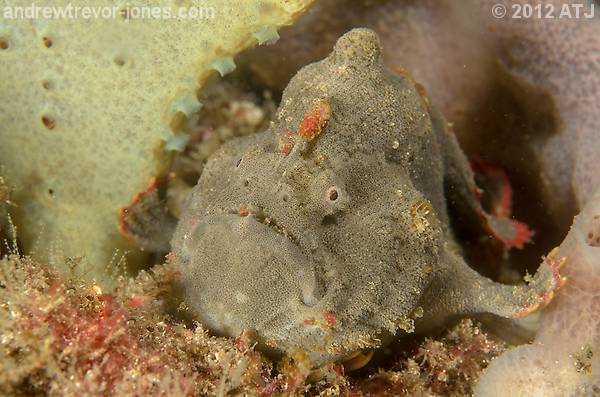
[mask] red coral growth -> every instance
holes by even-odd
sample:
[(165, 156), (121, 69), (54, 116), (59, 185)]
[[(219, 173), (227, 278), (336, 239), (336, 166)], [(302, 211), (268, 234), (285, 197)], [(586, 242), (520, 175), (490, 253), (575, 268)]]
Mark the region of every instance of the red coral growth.
[(127, 304), (132, 307), (140, 307), (146, 304), (150, 299), (151, 298), (146, 296), (140, 295), (135, 295)]
[(249, 350), (251, 343), (250, 335), (250, 331), (246, 330), (243, 330), (239, 336), (235, 338), (234, 343), (238, 351), (243, 353)]
[(427, 339), (421, 346), (416, 357), (417, 361), (430, 372), (428, 382), (431, 390), (435, 393), (444, 395), (448, 390), (453, 378), (461, 377), (464, 382), (470, 377), (476, 376), (484, 363), (482, 357), (498, 351), (498, 344), (489, 340), (486, 336), (463, 325), (463, 329), (459, 328), (455, 334), (450, 336), (444, 343)]
[[(47, 335), (49, 352), (56, 352), (62, 357), (67, 358), (74, 371), (82, 376), (80, 384), (71, 385), (78, 393), (94, 395), (113, 395), (117, 389), (130, 395), (143, 395), (154, 390), (151, 384), (141, 383), (137, 385), (127, 383), (126, 376), (128, 371), (134, 370), (145, 377), (155, 376), (160, 378), (174, 363), (171, 357), (161, 354), (160, 350), (149, 348), (143, 341), (148, 331), (132, 325), (127, 321), (141, 316), (134, 310), (140, 306), (140, 297), (144, 300), (151, 298), (147, 296), (136, 295), (129, 301), (132, 311), (113, 295), (103, 294), (97, 286), (85, 287), (78, 291), (52, 276), (46, 276), (45, 280), (49, 287), (35, 286), (34, 282), (40, 282), (40, 274), (33, 272), (27, 277), (22, 302), (16, 305), (24, 321), (13, 323), (14, 330), (37, 332), (41, 327)], [(182, 377), (178, 381), (182, 387), (193, 386), (192, 379)], [(174, 335), (167, 325), (163, 332)], [(137, 391), (132, 390), (133, 386), (140, 387)]]
[(30, 259), (13, 257), (0, 259), (0, 299), (3, 303), (0, 312), (0, 334), (5, 336), (2, 341), (3, 358), (0, 362), (0, 395), (36, 394), (52, 396), (147, 396), (191, 396), (225, 394), (243, 383), (248, 395), (257, 394), (268, 370), (259, 354), (250, 349), (239, 352), (232, 340), (211, 338), (199, 327), (192, 331), (162, 314), (163, 299), (174, 273), (161, 265), (151, 274), (142, 272), (136, 280), (124, 280), (114, 294), (103, 293), (97, 285), (80, 284), (78, 280), (63, 280)]
[(328, 101), (322, 100), (318, 100), (313, 107), (306, 112), (303, 119), (300, 124), (298, 132), (303, 139), (310, 142), (320, 134), (331, 116), (331, 107)]

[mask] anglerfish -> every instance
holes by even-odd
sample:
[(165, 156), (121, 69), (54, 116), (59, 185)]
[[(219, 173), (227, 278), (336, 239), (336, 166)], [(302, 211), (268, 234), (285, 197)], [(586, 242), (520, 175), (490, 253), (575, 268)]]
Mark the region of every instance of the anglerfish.
[(328, 58), (302, 68), (286, 87), (276, 118), (265, 132), (228, 141), (211, 156), (199, 180), (186, 201), (172, 241), (173, 265), (180, 270), (184, 299), (200, 322), (217, 334), (235, 336), (246, 330), (265, 349), (282, 354), (304, 350), (314, 365), (341, 358), (359, 350), (378, 347), (392, 336), (428, 326), (450, 316), (489, 313), (504, 317), (520, 317), (547, 303), (562, 281), (556, 268), (544, 265), (527, 284), (515, 286), (498, 283), (479, 274), (466, 263), (450, 226), (449, 208), (462, 220), (517, 246), (523, 231), (515, 221), (493, 217), (481, 209), (471, 168), (442, 115), (432, 107), (420, 86), (406, 73), (395, 74), (387, 70), (381, 59), (381, 48), (377, 35), (369, 29), (354, 29), (340, 38)]

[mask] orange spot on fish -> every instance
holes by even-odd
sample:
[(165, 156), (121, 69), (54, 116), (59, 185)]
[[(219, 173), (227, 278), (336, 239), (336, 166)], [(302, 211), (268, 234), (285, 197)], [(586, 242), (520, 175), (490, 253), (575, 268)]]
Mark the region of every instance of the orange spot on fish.
[(332, 326), (336, 324), (337, 324), (337, 319), (334, 313), (333, 313), (329, 311), (325, 311), (324, 313), (323, 311), (323, 315), (327, 324), (327, 325)]
[(285, 156), (289, 155), (293, 147), (293, 144), (288, 142), (286, 143), (281, 143), (280, 146), (280, 153), (284, 155)]
[(331, 115), (331, 107), (328, 101), (322, 100), (318, 100), (313, 107), (306, 112), (303, 119), (300, 124), (298, 133), (306, 141), (310, 142), (320, 134), (327, 123)]

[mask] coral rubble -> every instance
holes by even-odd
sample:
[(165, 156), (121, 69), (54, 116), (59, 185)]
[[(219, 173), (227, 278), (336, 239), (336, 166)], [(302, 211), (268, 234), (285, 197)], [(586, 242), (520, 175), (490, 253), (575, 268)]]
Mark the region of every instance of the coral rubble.
[(348, 376), (340, 364), (332, 364), (312, 373), (305, 361), (305, 355), (299, 352), (275, 364), (256, 350), (245, 332), (235, 338), (218, 338), (209, 336), (200, 326), (191, 327), (163, 313), (172, 279), (178, 275), (167, 266), (158, 266), (151, 271), (140, 274), (135, 280), (121, 279), (114, 294), (103, 293), (99, 286), (81, 280), (77, 260), (68, 260), (65, 265), (72, 270), (69, 277), (62, 278), (44, 265), (31, 259), (14, 254), (0, 259), (0, 394), (8, 396), (37, 396), (62, 397), (115, 395), (120, 397), (149, 396), (179, 397), (186, 396), (296, 396), (305, 395), (338, 396), (406, 396), (427, 395), (435, 397), (448, 395), (469, 396), (478, 374), (492, 358), (504, 350), (504, 345), (491, 339), (469, 320), (465, 320), (439, 338), (425, 340), (416, 344), (413, 353), (395, 357), (387, 369), (361, 376)]
[[(64, 279), (30, 258), (22, 258), (13, 255), (0, 259), (0, 333), (2, 337), (0, 351), (0, 393), (9, 396), (31, 395), (54, 396), (139, 396), (154, 395), (159, 396), (226, 395), (229, 391), (239, 388), (252, 396), (259, 387), (264, 387), (263, 372), (269, 370), (258, 354), (240, 340), (209, 337), (201, 327), (192, 330), (170, 320), (163, 312), (162, 306), (165, 289), (174, 274), (166, 268), (158, 267), (153, 272), (140, 274), (135, 280), (121, 281), (115, 295), (104, 293), (98, 285), (84, 282), (80, 274)], [(72, 259), (64, 264), (75, 271), (79, 267)]]

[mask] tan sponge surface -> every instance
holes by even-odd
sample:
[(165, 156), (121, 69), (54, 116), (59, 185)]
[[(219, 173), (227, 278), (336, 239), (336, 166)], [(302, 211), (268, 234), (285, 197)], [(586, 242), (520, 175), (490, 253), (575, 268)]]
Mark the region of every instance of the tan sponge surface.
[[(314, 0), (218, 0), (94, 1), (94, 7), (121, 7), (115, 18), (50, 18), (14, 19), (20, 7), (32, 7), (32, 0), (0, 0), (0, 165), (15, 187), (13, 199), (18, 205), (14, 215), (24, 249), (42, 257), (48, 256), (56, 245), (61, 253), (68, 256), (85, 256), (91, 267), (90, 277), (106, 278), (104, 267), (117, 248), (131, 249), (117, 231), (118, 209), (127, 205), (135, 193), (144, 190), (152, 176), (164, 174), (168, 168), (170, 156), (165, 144), (182, 128), (182, 121), (201, 106), (196, 99), (196, 92), (215, 69), (230, 69), (233, 55), (261, 40), (265, 32), (274, 32), (283, 25), (291, 24)], [(205, 13), (203, 18), (176, 19), (134, 18), (139, 6), (167, 7), (176, 16), (180, 7), (193, 7)], [(85, 0), (37, 1), (36, 6), (82, 7), (91, 5)]]

